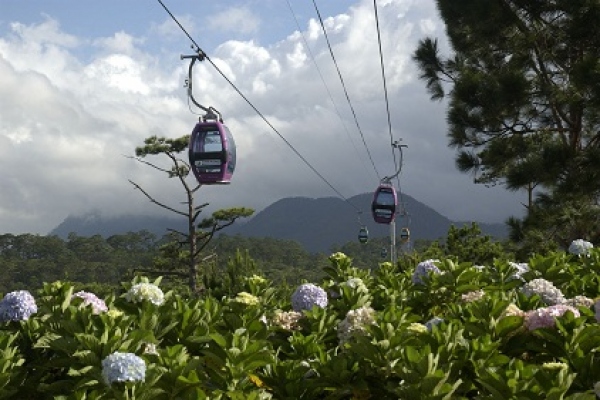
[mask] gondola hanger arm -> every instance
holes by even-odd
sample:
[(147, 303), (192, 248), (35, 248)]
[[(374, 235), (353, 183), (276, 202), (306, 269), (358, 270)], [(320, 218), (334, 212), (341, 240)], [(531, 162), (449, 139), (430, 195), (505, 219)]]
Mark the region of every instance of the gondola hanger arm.
[[(380, 181), (383, 183), (390, 183), (392, 179), (393, 179), (399, 175), (402, 169), (402, 163), (398, 164), (398, 169), (393, 175), (385, 177)], [(399, 140), (397, 141), (392, 142), (392, 145), (393, 149), (398, 149), (399, 152), (401, 152), (403, 147), (409, 147), (406, 145), (402, 144), (401, 145)]]
[(180, 55), (181, 60), (187, 59), (191, 59), (188, 69), (188, 77), (185, 82), (185, 87), (187, 87), (187, 93), (189, 98), (195, 106), (203, 110), (206, 114), (202, 117), (204, 121), (209, 120), (219, 120), (222, 124), (223, 120), (221, 114), (213, 106), (206, 107), (202, 105), (194, 98), (193, 91), (193, 68), (196, 61), (202, 61), (206, 59), (206, 55), (203, 51), (196, 47), (196, 54), (190, 55)]

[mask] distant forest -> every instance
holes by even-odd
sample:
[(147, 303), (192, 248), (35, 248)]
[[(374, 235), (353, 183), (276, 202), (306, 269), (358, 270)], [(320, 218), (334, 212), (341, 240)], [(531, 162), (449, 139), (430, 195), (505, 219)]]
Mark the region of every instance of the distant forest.
[[(55, 236), (45, 236), (30, 234), (13, 235), (7, 234), (0, 235), (0, 293), (16, 290), (37, 290), (44, 284), (59, 280), (71, 282), (82, 288), (92, 289), (100, 293), (110, 293), (120, 286), (121, 282), (130, 281), (137, 271), (154, 270), (156, 276), (160, 276), (160, 269), (161, 247), (171, 240), (167, 237), (158, 237), (146, 230), (105, 237), (98, 235), (86, 237), (72, 233), (65, 239)], [(328, 265), (328, 254), (307, 252), (298, 242), (268, 238), (255, 238), (221, 235), (210, 243), (205, 252), (207, 260), (201, 267), (207, 285), (219, 285), (223, 279), (239, 270), (240, 274), (251, 272), (259, 273), (279, 284), (285, 283), (294, 284), (304, 280), (308, 281), (320, 279), (323, 267)], [(374, 267), (383, 260), (381, 250), (384, 245), (384, 239), (370, 241), (367, 245), (350, 243), (337, 249), (355, 257), (355, 265), (361, 267)], [(235, 275), (228, 280), (235, 280)], [(170, 282), (176, 287), (177, 282)]]

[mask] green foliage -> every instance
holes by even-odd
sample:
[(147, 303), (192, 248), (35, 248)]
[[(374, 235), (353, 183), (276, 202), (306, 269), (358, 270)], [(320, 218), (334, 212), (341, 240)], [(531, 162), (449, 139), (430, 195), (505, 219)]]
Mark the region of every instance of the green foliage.
[[(531, 312), (544, 306), (538, 295), (527, 297), (520, 289), (526, 281), (541, 278), (551, 281), (569, 300), (582, 295), (593, 299), (600, 294), (600, 251), (593, 249), (587, 257), (556, 252), (528, 260), (529, 270), (516, 278), (517, 268), (505, 257), (497, 257), (483, 268), (454, 257), (441, 257), (436, 263), (440, 273), (430, 273), (421, 285), (413, 281), (414, 265), (400, 272), (387, 261), (373, 268), (359, 268), (343, 253), (331, 254), (319, 285), (328, 292), (328, 305), (293, 315), (290, 302), (291, 287), (276, 287), (261, 274), (248, 252), (239, 252), (229, 262), (231, 276), (225, 291), (194, 298), (174, 290), (163, 292), (160, 302), (144, 293), (130, 294), (141, 285), (151, 285), (156, 291), (163, 281), (137, 277), (122, 286), (120, 294), (105, 296), (106, 311), (97, 311), (73, 295), (76, 286), (61, 281), (45, 285), (34, 294), (38, 310), (28, 320), (0, 322), (0, 398), (117, 399), (472, 399), (497, 398), (592, 399), (600, 374), (600, 328), (590, 302), (551, 320), (554, 325), (531, 330), (526, 327)], [(145, 381), (107, 384), (102, 375), (102, 360), (117, 351), (141, 356), (146, 366)], [(440, 318), (441, 323), (431, 324), (432, 317)], [(490, 247), (484, 240), (482, 249)]]

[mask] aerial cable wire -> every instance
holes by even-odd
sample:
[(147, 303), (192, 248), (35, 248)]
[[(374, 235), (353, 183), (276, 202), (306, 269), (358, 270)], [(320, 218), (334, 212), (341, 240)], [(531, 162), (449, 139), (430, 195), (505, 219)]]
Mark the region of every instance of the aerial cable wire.
[(356, 125), (361, 137), (374, 170), (379, 180), (381, 180), (380, 175), (376, 167), (368, 147), (365, 140), (364, 135), (359, 125), (356, 113), (353, 107), (342, 76), (333, 52), (332, 47), (327, 34), (322, 17), (315, 1), (316, 0), (312, 0), (315, 10), (319, 19), (322, 30), (328, 46), (329, 51), (336, 69), (345, 94), (348, 103), (354, 118)]
[(291, 4), (290, 0), (286, 0), (290, 11), (292, 14), (296, 24), (296, 26), (303, 40), (306, 49), (315, 67), (326, 90), (335, 110), (336, 114), (337, 114), (349, 140), (352, 144), (365, 170), (368, 169), (362, 157), (360, 157), (360, 153), (354, 142), (346, 125), (344, 122), (339, 109), (336, 103), (320, 69), (312, 52), (304, 34)]
[(257, 108), (218, 67), (200, 47), (183, 26), (161, 0), (157, 0), (158, 2), (188, 38), (194, 46), (194, 50), (211, 64), (215, 69), (234, 89), (271, 129), (278, 135), (299, 158), (325, 183), (342, 199), (354, 208), (359, 212), (361, 211), (344, 196), (314, 167), (308, 161), (268, 120)]
[[(392, 132), (391, 113), (390, 114), (389, 100), (385, 70), (385, 66), (383, 53), (377, 4), (377, 0), (373, 0), (374, 12), (376, 25), (378, 44), (380, 58), (381, 72), (382, 77), (388, 125), (388, 130), (392, 147), (392, 153), (395, 169), (401, 172), (403, 164), (403, 155), (402, 146), (398, 146), (400, 157), (400, 162), (399, 167), (397, 161), (395, 151), (394, 153), (395, 144)], [(406, 212), (399, 178), (400, 172), (396, 176), (397, 183), (400, 196), (400, 201), (402, 205), (402, 210), (405, 215)]]

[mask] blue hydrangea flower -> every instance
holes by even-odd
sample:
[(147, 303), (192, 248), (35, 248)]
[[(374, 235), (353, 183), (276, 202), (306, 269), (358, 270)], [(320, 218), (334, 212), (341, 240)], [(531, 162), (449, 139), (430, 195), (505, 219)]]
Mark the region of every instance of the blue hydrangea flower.
[(412, 276), (412, 280), (413, 284), (418, 284), (420, 285), (425, 284), (423, 278), (427, 278), (430, 273), (440, 274), (441, 272), (439, 268), (434, 263), (438, 260), (429, 259), (419, 263), (416, 267), (414, 272)]
[(28, 320), (31, 315), (37, 312), (37, 306), (34, 298), (29, 291), (23, 290), (7, 293), (0, 303), (0, 321), (4, 322), (9, 321), (17, 321)]
[(99, 298), (93, 293), (82, 291), (73, 294), (73, 297), (82, 299), (83, 301), (81, 307), (91, 306), (94, 314), (99, 314), (99, 313), (108, 311), (108, 308), (103, 300)]
[(107, 385), (110, 385), (115, 382), (136, 382), (145, 380), (146, 365), (143, 359), (132, 353), (127, 353), (115, 352), (106, 357), (102, 362), (102, 373), (104, 380)]
[(298, 287), (292, 295), (292, 306), (295, 311), (309, 310), (316, 306), (323, 308), (327, 307), (328, 301), (327, 293), (321, 288), (313, 284), (309, 283), (307, 284), (303, 284)]
[(577, 256), (589, 255), (590, 250), (593, 248), (593, 244), (590, 242), (586, 241), (582, 239), (575, 239), (577, 240), (573, 240), (568, 249), (569, 253), (573, 254)]
[(164, 294), (162, 290), (157, 286), (153, 284), (149, 283), (140, 283), (132, 286), (126, 294), (125, 298), (130, 302), (139, 302), (148, 301), (156, 305), (161, 305), (164, 301)]
[(432, 330), (434, 326), (436, 326), (440, 324), (444, 321), (442, 318), (438, 317), (434, 317), (425, 323), (425, 325), (430, 332)]

